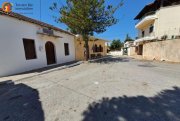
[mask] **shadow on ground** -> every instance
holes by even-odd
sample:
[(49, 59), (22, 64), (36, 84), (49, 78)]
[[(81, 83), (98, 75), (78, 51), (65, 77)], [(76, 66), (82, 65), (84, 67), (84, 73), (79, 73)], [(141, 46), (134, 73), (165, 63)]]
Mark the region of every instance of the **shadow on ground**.
[(114, 63), (123, 62), (129, 62), (130, 60), (130, 58), (122, 57), (109, 57), (107, 58), (101, 59), (94, 61), (93, 61), (89, 63), (93, 63), (106, 64)]
[(113, 98), (109, 99), (110, 98), (104, 98), (98, 102), (93, 102), (95, 103), (90, 104), (87, 110), (83, 112), (83, 121), (180, 121), (180, 88), (176, 87), (175, 86), (173, 90), (165, 90), (160, 93), (156, 96), (151, 98), (142, 96), (134, 97), (125, 97), (127, 96), (117, 98)]
[(7, 81), (7, 82), (0, 83), (0, 121), (44, 121), (44, 114), (42, 108), (41, 103), (39, 100), (39, 95), (37, 90), (30, 87), (26, 85), (22, 84), (15, 84), (11, 81)]
[(158, 67), (154, 65), (150, 62), (147, 62), (145, 63), (137, 66), (142, 67)]
[[(44, 67), (39, 69), (35, 69), (30, 71), (27, 71), (25, 72), (12, 75), (8, 75), (10, 76), (13, 76), (23, 74), (36, 73), (40, 73), (51, 70), (52, 69), (61, 68), (59, 67), (67, 66), (71, 66), (69, 65), (74, 64), (78, 62), (79, 61), (71, 61), (73, 62), (62, 63), (64, 64), (51, 65), (53, 66)], [(77, 65), (79, 65), (78, 63)], [(71, 67), (73, 67), (72, 65)]]
[(54, 65), (45, 67), (39, 69), (35, 69), (30, 71), (26, 71), (22, 73), (12, 74), (5, 76), (0, 76), (0, 78), (11, 76), (16, 76), (25, 74), (38, 73), (39, 74), (44, 73), (48, 73), (48, 71), (50, 71), (54, 69), (59, 70), (66, 68), (65, 66), (68, 66), (68, 68), (71, 67), (73, 67), (81, 64), (81, 62), (77, 61), (73, 61), (69, 62), (61, 64)]

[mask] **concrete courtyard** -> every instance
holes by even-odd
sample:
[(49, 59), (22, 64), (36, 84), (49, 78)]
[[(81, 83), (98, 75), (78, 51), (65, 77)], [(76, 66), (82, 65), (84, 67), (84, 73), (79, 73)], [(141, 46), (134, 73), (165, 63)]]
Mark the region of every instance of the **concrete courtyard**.
[(105, 59), (89, 63), (85, 63), (77, 66), (61, 70), (59, 70), (17, 81), (5, 80), (7, 84), (0, 84), (0, 121), (180, 121), (180, 64), (160, 63), (161, 62), (142, 61), (126, 57), (110, 57)]

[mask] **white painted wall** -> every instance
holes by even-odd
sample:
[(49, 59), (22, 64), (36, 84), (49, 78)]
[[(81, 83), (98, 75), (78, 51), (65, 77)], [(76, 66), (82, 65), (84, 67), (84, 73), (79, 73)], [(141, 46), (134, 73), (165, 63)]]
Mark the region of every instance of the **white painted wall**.
[(134, 46), (134, 41), (127, 41), (124, 45), (124, 47), (129, 47)]
[(115, 56), (122, 56), (123, 55), (123, 51), (122, 50), (120, 51), (112, 51), (111, 50), (110, 55)]
[[(145, 33), (145, 37), (150, 36), (154, 36), (159, 38), (159, 39), (164, 35), (168, 35), (170, 39), (172, 36), (173, 35), (180, 35), (180, 5), (175, 5), (173, 6), (163, 7), (156, 11), (156, 13), (157, 19), (152, 23), (150, 23), (145, 26), (139, 30), (138, 31), (138, 37), (141, 38), (142, 38), (142, 32), (144, 29)], [(150, 34), (149, 32), (149, 28), (151, 24), (154, 24), (154, 32)]]
[(144, 31), (145, 32), (144, 37), (148, 37), (155, 36), (155, 34), (156, 33), (152, 32), (150, 34), (149, 29), (151, 26), (154, 26), (154, 32), (155, 30), (155, 24), (153, 23), (151, 23), (149, 24), (140, 30), (138, 30), (138, 37), (141, 38), (142, 38), (142, 31)]
[(176, 35), (180, 34), (180, 5), (175, 5), (173, 6), (165, 7), (160, 9), (157, 13), (158, 17), (158, 21), (157, 28), (158, 28), (157, 33), (159, 37), (160, 37), (166, 34), (170, 36), (175, 35)]
[[(54, 43), (56, 50), (56, 56), (57, 64), (68, 62), (75, 60), (74, 36), (67, 34), (58, 32), (54, 32), (64, 38), (60, 38), (56, 39), (54, 37), (50, 37), (39, 35), (36, 34), (37, 30), (42, 27), (35, 24), (30, 23), (16, 19), (11, 17), (0, 15), (0, 76), (5, 76), (19, 73), (39, 68), (46, 67), (47, 65), (46, 55), (45, 48), (45, 44), (48, 40)], [(26, 60), (25, 55), (23, 43), (23, 38), (34, 39), (35, 41), (36, 51), (37, 55), (37, 59), (31, 60)], [(64, 51), (64, 43), (69, 43), (70, 54), (69, 56), (65, 56)]]

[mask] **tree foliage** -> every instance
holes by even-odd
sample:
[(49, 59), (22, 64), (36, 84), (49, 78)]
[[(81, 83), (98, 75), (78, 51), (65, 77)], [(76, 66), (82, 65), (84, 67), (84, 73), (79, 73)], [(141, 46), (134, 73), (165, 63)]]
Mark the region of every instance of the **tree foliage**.
[(110, 49), (113, 50), (121, 50), (121, 49), (124, 45), (118, 38), (117, 40), (113, 40), (110, 46)]
[(125, 43), (129, 41), (134, 41), (129, 35), (128, 33), (126, 36), (126, 38), (124, 42)]
[(115, 7), (111, 5), (107, 5), (105, 4), (105, 0), (66, 0), (66, 5), (64, 5), (59, 8), (57, 5), (57, 3), (54, 3), (52, 7), (49, 8), (52, 10), (58, 10), (58, 11), (60, 14), (60, 16), (56, 19), (60, 22), (65, 23), (68, 27), (73, 33), (80, 34), (83, 36), (83, 40), (85, 41), (87, 55), (86, 53), (86, 59), (88, 59), (89, 54), (89, 50), (88, 46), (89, 36), (94, 34), (95, 33), (102, 33), (106, 31), (107, 27), (109, 27), (117, 23), (118, 21), (114, 16), (114, 14), (119, 7), (122, 6), (122, 1)]

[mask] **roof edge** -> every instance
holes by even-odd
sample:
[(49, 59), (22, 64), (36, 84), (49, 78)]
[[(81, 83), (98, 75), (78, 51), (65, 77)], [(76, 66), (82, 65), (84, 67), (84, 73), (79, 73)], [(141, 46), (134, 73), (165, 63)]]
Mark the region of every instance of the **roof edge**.
[(70, 35), (75, 36), (73, 33), (69, 32), (54, 26), (49, 24), (35, 19), (22, 15), (18, 13), (12, 12), (6, 12), (1, 9), (3, 8), (0, 8), (0, 15), (5, 15), (16, 19), (25, 21), (31, 23), (44, 27), (46, 27), (57, 31), (65, 33)]

